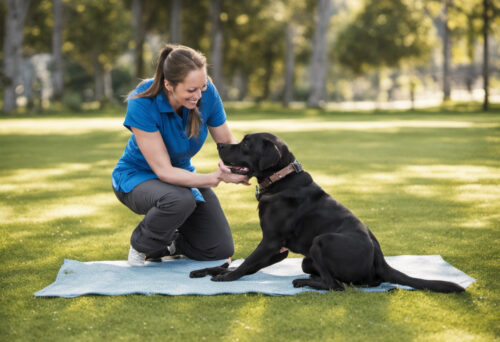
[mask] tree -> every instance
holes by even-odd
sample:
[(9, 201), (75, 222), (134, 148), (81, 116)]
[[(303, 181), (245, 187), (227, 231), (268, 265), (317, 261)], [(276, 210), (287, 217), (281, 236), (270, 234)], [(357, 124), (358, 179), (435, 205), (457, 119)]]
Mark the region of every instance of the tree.
[[(305, 41), (304, 33), (307, 31), (306, 26), (310, 21), (309, 19), (315, 8), (315, 5), (302, 0), (285, 1), (283, 3), (285, 10), (285, 16), (284, 20), (285, 24), (284, 31), (285, 40), (284, 61), (284, 76), (283, 99), (283, 105), (287, 108), (294, 97), (295, 87), (295, 79), (297, 56), (298, 52), (304, 48), (297, 43), (301, 40)], [(305, 62), (309, 60), (309, 58), (305, 58)]]
[(430, 24), (424, 17), (421, 11), (411, 8), (401, 0), (368, 0), (364, 7), (338, 35), (335, 50), (340, 63), (348, 68), (358, 76), (370, 70), (396, 66), (401, 62), (405, 60), (421, 61), (428, 57), (431, 47), (429, 36)]
[(449, 8), (453, 0), (444, 0), (443, 9), (443, 65), (443, 101), (446, 101), (450, 99), (451, 92), (450, 77), (451, 46), (451, 33), (448, 22), (449, 22)]
[(295, 54), (294, 49), (294, 38), (296, 33), (295, 24), (289, 21), (286, 28), (285, 41), (286, 46), (285, 49), (285, 81), (283, 99), (283, 107), (289, 107), (290, 103), (293, 99), (294, 81)]
[(52, 38), (52, 56), (53, 60), (52, 64), (53, 66), (52, 70), (53, 88), (54, 89), (53, 94), (54, 99), (58, 100), (62, 99), (64, 89), (63, 68), (62, 43), (63, 27), (63, 9), (62, 0), (53, 0), (54, 25), (53, 29)]
[[(43, 109), (43, 100), (48, 100), (52, 98), (54, 94), (54, 83), (52, 70), (54, 69), (52, 54), (52, 37), (54, 30), (54, 11), (53, 0), (37, 0), (36, 6), (32, 5), (29, 8), (25, 18), (24, 27), (22, 70), (22, 91), (16, 95), (25, 97), (28, 109), (35, 109), (39, 111)], [(50, 73), (44, 75), (44, 68), (49, 68)]]
[[(145, 58), (145, 48), (146, 38), (148, 34), (167, 35), (169, 31), (169, 27), (164, 23), (170, 22), (169, 11), (166, 10), (165, 0), (132, 0), (126, 4), (131, 10), (131, 27), (132, 33), (128, 45), (132, 55), (133, 63), (132, 78), (133, 86), (135, 86), (138, 80), (146, 77), (150, 77), (153, 70), (148, 70), (154, 63), (146, 63)], [(156, 59), (155, 54), (152, 59)]]
[[(466, 71), (465, 81), (467, 89), (472, 90), (472, 86), (474, 79), (480, 75), (475, 69), (475, 64), (482, 64), (483, 87), (484, 91), (483, 108), (487, 110), (488, 104), (488, 85), (490, 66), (488, 45), (489, 36), (493, 31), (496, 24), (495, 15), (499, 10), (495, 7), (495, 2), (488, 0), (446, 0), (445, 4), (446, 10), (443, 9), (441, 15), (437, 14), (436, 8), (443, 6), (440, 0), (422, 0), (425, 4), (426, 11), (435, 22), (439, 33), (443, 40), (443, 75), (444, 73), (443, 91), (445, 99), (449, 98), (450, 90), (451, 61), (458, 63), (466, 57), (469, 64)], [(483, 45), (483, 55), (482, 62), (474, 60), (474, 52), (476, 43), (482, 41)], [(452, 36), (448, 43), (445, 43), (444, 36)], [(465, 50), (458, 47), (466, 46)], [(451, 55), (450, 48), (453, 52), (453, 57)], [(446, 12), (446, 16), (442, 15)]]
[(181, 0), (171, 0), (170, 26), (170, 42), (173, 43), (180, 44), (182, 41), (182, 31), (181, 8)]
[(316, 27), (313, 44), (313, 52), (311, 70), (310, 76), (311, 90), (307, 103), (309, 107), (319, 107), (321, 102), (326, 100), (326, 87), (327, 65), (327, 53), (328, 49), (327, 42), (327, 36), (331, 14), (331, 0), (318, 0), (317, 17)]
[[(232, 77), (225, 79), (228, 98), (241, 100), (246, 98), (260, 100), (282, 98), (285, 84), (286, 28), (291, 19), (296, 29), (297, 34), (294, 40), (294, 49), (292, 57), (297, 63), (291, 72), (292, 76), (286, 79), (293, 79), (294, 75), (303, 71), (303, 65), (310, 62), (310, 43), (313, 32), (313, 23), (310, 19), (316, 8), (317, 0), (287, 0), (255, 0), (254, 1), (225, 1), (220, 17), (224, 27), (224, 75)], [(202, 38), (202, 42), (207, 40)]]
[(489, 25), (489, 21), (490, 13), (489, 15), (490, 6), (488, 0), (483, 0), (483, 87), (484, 91), (483, 110), (486, 111), (489, 109), (489, 72), (488, 43)]
[(143, 51), (145, 36), (145, 29), (143, 19), (143, 0), (133, 0), (132, 3), (131, 17), (132, 21), (132, 40), (133, 64), (134, 62), (133, 76), (134, 80), (143, 77), (144, 71), (144, 62)]
[(275, 62), (282, 59), (284, 46), (283, 41), (283, 23), (280, 19), (282, 13), (277, 5), (281, 1), (272, 1), (258, 0), (256, 1), (232, 2), (224, 2), (224, 11), (220, 14), (224, 24), (224, 74), (233, 76), (232, 82), (237, 85), (232, 89), (231, 96), (240, 100), (248, 96), (260, 100), (267, 99), (270, 95), (271, 87), (270, 83), (277, 70)]
[(19, 77), (21, 73), (20, 64), (22, 57), (22, 47), (24, 30), (23, 29), (25, 19), (30, 4), (30, 0), (7, 0), (7, 13), (3, 55), (3, 65), (4, 75), (3, 79), (4, 89), (4, 95), (3, 112), (6, 113), (12, 112), (16, 107), (16, 88), (19, 83)]
[(221, 4), (222, 0), (211, 0), (210, 5), (211, 36), (211, 44), (210, 63), (212, 67), (211, 75), (216, 86), (218, 90), (222, 97), (226, 97), (224, 95), (225, 91), (224, 86), (224, 82), (222, 70), (223, 56), (223, 35), (222, 24), (220, 19), (221, 11)]
[[(2, 23), (0, 23), (0, 46), (4, 47), (5, 31), (6, 25)], [(0, 1), (0, 18), (4, 18), (4, 21), (7, 16), (6, 7), (6, 1)], [(3, 60), (3, 49), (0, 49), (0, 60)], [(2, 86), (3, 88), (3, 82), (1, 82), (1, 80), (3, 77), (3, 71), (0, 71), (0, 80)]]
[(77, 61), (90, 73), (94, 75), (94, 99), (102, 102), (111, 99), (112, 91), (111, 76), (110, 72), (116, 58), (126, 49), (126, 45), (130, 36), (130, 27), (125, 20), (129, 13), (125, 10), (123, 0), (109, 0), (105, 1), (93, 0), (74, 0), (69, 3), (71, 7), (67, 7), (67, 27), (65, 41), (70, 42), (66, 47), (66, 52)]

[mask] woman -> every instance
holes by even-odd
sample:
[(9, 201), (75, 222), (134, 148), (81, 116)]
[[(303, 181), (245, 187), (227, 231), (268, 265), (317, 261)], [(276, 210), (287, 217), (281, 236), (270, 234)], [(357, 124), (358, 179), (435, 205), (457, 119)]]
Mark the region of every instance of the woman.
[(181, 254), (196, 260), (217, 260), (231, 257), (234, 251), (233, 241), (229, 226), (215, 193), (209, 188), (216, 187), (220, 182), (248, 184), (248, 177), (233, 173), (220, 162), (218, 170), (207, 174), (196, 174), (190, 160), (201, 148), (209, 132), (216, 143), (237, 143), (229, 128), (221, 100), (216, 89), (207, 76), (206, 59), (201, 53), (184, 46), (167, 45), (160, 53), (154, 78), (141, 82), (129, 96), (124, 124), (132, 133), (124, 152), (112, 173), (113, 188), (118, 199), (134, 212), (145, 216), (132, 233), (128, 262), (134, 266), (143, 266), (146, 260), (159, 259), (164, 256)]

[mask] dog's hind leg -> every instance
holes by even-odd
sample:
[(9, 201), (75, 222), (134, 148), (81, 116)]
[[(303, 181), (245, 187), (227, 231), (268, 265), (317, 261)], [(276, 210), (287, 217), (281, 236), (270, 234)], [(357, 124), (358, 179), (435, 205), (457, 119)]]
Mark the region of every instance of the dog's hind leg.
[(305, 257), (302, 262), (302, 269), (304, 273), (309, 274), (313, 276), (319, 276), (319, 272), (317, 270), (314, 266), (314, 263), (311, 257)]
[(306, 279), (295, 279), (293, 282), (294, 287), (310, 286), (316, 289), (325, 290), (331, 290), (340, 291), (344, 290), (344, 286), (332, 276), (331, 270), (329, 270), (324, 261), (323, 252), (323, 245), (321, 239), (321, 235), (313, 240), (313, 244), (310, 250), (310, 257), (304, 259), (302, 265), (304, 272), (311, 274), (311, 277)]

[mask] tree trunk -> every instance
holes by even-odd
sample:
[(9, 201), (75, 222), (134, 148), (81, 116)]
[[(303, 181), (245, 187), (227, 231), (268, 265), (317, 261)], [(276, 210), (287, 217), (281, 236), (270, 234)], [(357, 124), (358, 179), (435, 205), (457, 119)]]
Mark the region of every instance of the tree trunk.
[(237, 98), (235, 98), (239, 101), (243, 101), (245, 98), (247, 94), (248, 90), (249, 77), (247, 72), (245, 71), (237, 71), (235, 75), (233, 81), (233, 83), (235, 87), (238, 91)]
[(451, 0), (444, 0), (443, 17), (444, 26), (443, 45), (443, 101), (446, 101), (450, 99), (451, 92), (450, 79), (451, 50), (451, 34), (450, 29), (448, 23), (448, 10), (451, 4)]
[(104, 97), (106, 101), (110, 101), (113, 99), (113, 95), (112, 80), (111, 70), (105, 70), (103, 77), (103, 79)]
[(137, 79), (144, 77), (144, 64), (143, 49), (145, 38), (145, 33), (144, 26), (142, 18), (143, 12), (143, 0), (133, 0), (132, 5), (132, 31), (134, 44), (133, 51), (133, 65), (134, 63), (133, 78), (134, 76), (133, 83), (135, 84)]
[(260, 101), (265, 100), (270, 98), (270, 92), (271, 94), (270, 88), (271, 80), (273, 76), (273, 62), (274, 56), (272, 51), (268, 50), (264, 55), (264, 60), (265, 68), (266, 72), (262, 78), (262, 94), (260, 98), (257, 100)]
[(390, 73), (391, 85), (391, 86), (387, 91), (387, 101), (390, 102), (394, 100), (394, 93), (398, 87), (397, 81), (398, 73), (397, 71)]
[(295, 63), (294, 46), (295, 28), (293, 23), (289, 22), (286, 27), (285, 46), (285, 81), (284, 88), (283, 103), (284, 107), (288, 107), (293, 99), (294, 83), (294, 65)]
[(416, 82), (415, 78), (417, 77), (412, 76), (410, 80), (409, 86), (410, 90), (411, 109), (411, 110), (415, 110), (415, 102), (416, 86)]
[(22, 58), (22, 52), (23, 30), (24, 22), (30, 2), (30, 0), (7, 0), (7, 12), (5, 26), (4, 49), (3, 53), (4, 91), (4, 102), (2, 112), (7, 113), (12, 112), (16, 107), (16, 88), (20, 81), (21, 70), (20, 65)]
[(24, 58), (21, 62), (21, 76), (22, 82), (24, 89), (24, 95), (26, 99), (26, 104), (27, 108), (31, 110), (34, 106), (34, 98), (33, 85), (36, 77), (35, 76), (34, 70), (32, 65), (31, 58)]
[(221, 96), (221, 97), (225, 98), (225, 90), (224, 83), (222, 66), (223, 58), (223, 34), (222, 27), (220, 19), (221, 7), (221, 0), (211, 0), (210, 8), (211, 26), (211, 39), (212, 43), (211, 50), (211, 59), (212, 71), (211, 75), (217, 89)]
[(380, 70), (378, 69), (373, 73), (372, 85), (375, 92), (374, 96), (375, 110), (379, 110), (380, 108), (380, 103), (381, 83), (381, 79)]
[(95, 46), (92, 53), (92, 57), (94, 69), (94, 100), (98, 101), (102, 103), (105, 99), (105, 88), (104, 69), (98, 58), (99, 52)]
[(176, 44), (180, 44), (182, 40), (182, 36), (181, 11), (181, 0), (171, 0), (171, 4), (170, 25), (170, 42)]
[(308, 107), (319, 107), (326, 99), (326, 87), (327, 65), (327, 36), (331, 14), (330, 11), (330, 4), (331, 0), (318, 0), (317, 20), (314, 38), (311, 72), (311, 92), (308, 99)]
[(489, 105), (489, 91), (488, 87), (489, 79), (488, 66), (489, 68), (488, 49), (488, 36), (489, 22), (488, 13), (489, 5), (488, 0), (483, 0), (483, 85), (484, 91), (483, 110), (487, 112)]
[(472, 90), (473, 84), (475, 77), (474, 54), (476, 33), (474, 26), (475, 16), (470, 14), (467, 17), (467, 54), (469, 61), (469, 65), (467, 66), (465, 80), (465, 84), (468, 91), (470, 100), (472, 100)]
[(63, 7), (62, 0), (53, 0), (54, 14), (54, 26), (52, 34), (52, 61), (53, 69), (52, 73), (53, 83), (53, 98), (56, 100), (61, 100), (63, 96), (64, 89), (63, 68), (62, 45), (63, 23)]

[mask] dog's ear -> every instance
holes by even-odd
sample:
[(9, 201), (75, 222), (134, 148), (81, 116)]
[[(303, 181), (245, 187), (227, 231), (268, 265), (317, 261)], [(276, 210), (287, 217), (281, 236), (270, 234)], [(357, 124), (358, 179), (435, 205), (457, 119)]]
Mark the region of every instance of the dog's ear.
[(259, 170), (265, 170), (275, 165), (280, 161), (281, 157), (281, 153), (279, 149), (272, 141), (268, 140), (264, 140), (263, 143), (264, 144), (263, 149), (263, 153), (259, 161)]

